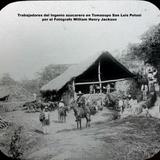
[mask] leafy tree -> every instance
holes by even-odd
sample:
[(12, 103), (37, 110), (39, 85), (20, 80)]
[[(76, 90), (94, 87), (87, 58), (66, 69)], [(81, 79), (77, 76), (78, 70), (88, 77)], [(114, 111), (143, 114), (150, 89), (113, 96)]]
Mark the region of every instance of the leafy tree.
[(127, 58), (131, 60), (133, 59), (137, 59), (142, 60), (146, 63), (148, 63), (155, 67), (158, 71), (158, 78), (160, 84), (160, 81), (160, 47), (160, 24), (153, 26), (146, 32), (141, 36), (141, 43), (137, 44), (133, 44), (129, 45), (127, 49), (127, 53), (125, 57), (125, 60), (127, 60)]
[(40, 86), (41, 86), (47, 83), (61, 74), (69, 67), (69, 65), (63, 64), (53, 65), (55, 64), (51, 64), (47, 66), (40, 72), (38, 72), (38, 74), (40, 82)]
[(142, 42), (136, 49), (137, 49), (137, 51), (133, 53), (141, 59), (145, 60), (144, 61), (149, 63), (156, 67), (159, 65), (160, 57), (160, 24), (157, 25), (152, 27), (147, 31), (147, 32), (143, 34), (141, 38)]
[(22, 86), (24, 88), (31, 93), (35, 93), (39, 94), (40, 88), (45, 84), (46, 84), (53, 79), (62, 73), (67, 69), (69, 65), (62, 65), (60, 64), (58, 65), (51, 64), (45, 67), (39, 72), (37, 74), (37, 78), (30, 80), (26, 78), (22, 79), (20, 83)]
[(38, 95), (40, 87), (39, 80), (37, 79), (30, 80), (26, 79), (23, 79), (21, 82), (22, 87), (24, 88), (31, 93), (37, 93)]

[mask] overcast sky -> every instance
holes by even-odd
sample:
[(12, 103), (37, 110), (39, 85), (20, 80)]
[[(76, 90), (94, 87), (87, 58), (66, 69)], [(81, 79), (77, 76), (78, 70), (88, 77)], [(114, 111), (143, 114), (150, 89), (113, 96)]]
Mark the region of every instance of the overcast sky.
[[(86, 2), (78, 1), (73, 2), (69, 1), (62, 2), (62, 1), (49, 2), (33, 1), (25, 1), (23, 2), (18, 2), (10, 4), (1, 10), (0, 15), (0, 76), (4, 73), (10, 73), (12, 77), (18, 80), (22, 79), (26, 77), (30, 79), (35, 77), (35, 73), (41, 70), (45, 66), (51, 64), (59, 64), (78, 63), (84, 60), (90, 56), (99, 52), (106, 50), (115, 56), (116, 51), (120, 52), (127, 47), (128, 43), (136, 43), (140, 42), (140, 37), (150, 26), (158, 24), (160, 21), (160, 13), (157, 7), (148, 2), (142, 1), (96, 1), (90, 1)], [(141, 14), (141, 17), (120, 18), (116, 21), (110, 22), (109, 21), (103, 22), (42, 22), (40, 18), (17, 17), (17, 13), (24, 14), (38, 14), (51, 13), (66, 14), (68, 13), (89, 14), (93, 13), (98, 14), (113, 14), (111, 13), (120, 14)]]

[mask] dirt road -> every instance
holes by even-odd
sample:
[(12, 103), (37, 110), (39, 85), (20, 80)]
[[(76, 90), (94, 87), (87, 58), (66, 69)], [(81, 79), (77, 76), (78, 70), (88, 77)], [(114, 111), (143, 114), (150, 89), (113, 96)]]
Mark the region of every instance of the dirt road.
[(25, 150), (24, 157), (29, 160), (95, 160), (125, 160), (123, 159), (132, 160), (132, 159), (137, 160), (148, 158), (151, 154), (150, 152), (155, 153), (160, 149), (159, 146), (160, 143), (157, 139), (159, 135), (159, 131), (155, 126), (157, 122), (160, 124), (160, 122), (154, 119), (147, 119), (143, 116), (139, 121), (138, 117), (127, 119), (113, 121), (112, 118), (113, 113), (105, 108), (103, 111), (101, 111), (94, 116), (92, 116), (91, 127), (89, 128), (85, 128), (85, 120), (82, 121), (83, 130), (76, 130), (76, 124), (73, 112), (70, 112), (67, 117), (67, 123), (58, 123), (57, 119), (57, 111), (51, 113), (51, 123), (49, 133), (48, 135), (43, 135), (41, 131), (41, 126), (39, 122), (39, 113), (24, 113), (24, 111), (18, 111), (6, 113), (5, 117), (9, 120), (14, 122), (18, 125), (23, 125), (25, 129), (25, 136), (27, 137), (26, 146), (29, 147)]

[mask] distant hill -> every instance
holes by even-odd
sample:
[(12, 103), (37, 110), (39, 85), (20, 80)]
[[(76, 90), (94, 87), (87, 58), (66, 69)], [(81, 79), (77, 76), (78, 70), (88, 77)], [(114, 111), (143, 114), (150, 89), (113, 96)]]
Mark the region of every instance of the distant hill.
[(50, 81), (55, 78), (61, 74), (72, 65), (70, 64), (52, 64), (48, 65), (43, 68), (37, 73), (37, 77), (36, 78), (31, 80), (25, 79), (21, 80), (21, 82), (19, 82), (24, 89), (33, 94), (33, 93), (37, 93), (35, 94), (39, 95), (41, 86), (45, 85), (46, 84)]

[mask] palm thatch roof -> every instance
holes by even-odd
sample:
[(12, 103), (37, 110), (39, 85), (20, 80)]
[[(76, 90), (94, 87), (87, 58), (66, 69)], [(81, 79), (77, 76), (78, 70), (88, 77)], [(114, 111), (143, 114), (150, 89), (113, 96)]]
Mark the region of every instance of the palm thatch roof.
[[(63, 88), (63, 87), (74, 79), (75, 79), (75, 82), (82, 82), (87, 81), (94, 82), (98, 76), (97, 77), (97, 73), (94, 72), (98, 69), (97, 68), (98, 62), (101, 61), (102, 63), (102, 69), (104, 73), (103, 74), (104, 78), (101, 80), (109, 80), (116, 79), (133, 77), (133, 74), (128, 70), (121, 64), (108, 52), (102, 52), (104, 53), (99, 53), (93, 56), (81, 63), (74, 65), (70, 67), (63, 73), (54, 79), (52, 80), (47, 84), (41, 87), (41, 92), (54, 91), (58, 91)], [(111, 70), (113, 70), (114, 74), (110, 73)], [(117, 77), (116, 75), (117, 73)]]

